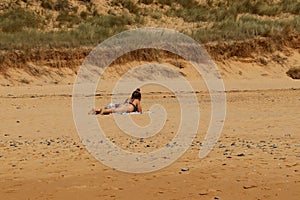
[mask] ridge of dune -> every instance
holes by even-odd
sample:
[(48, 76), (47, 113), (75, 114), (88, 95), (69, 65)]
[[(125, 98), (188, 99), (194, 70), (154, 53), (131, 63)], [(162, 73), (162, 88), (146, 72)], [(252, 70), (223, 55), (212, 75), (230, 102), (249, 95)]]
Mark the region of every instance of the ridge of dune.
[[(39, 58), (20, 59), (17, 53), (10, 54), (12, 58), (18, 59), (24, 61), (12, 63), (12, 67), (7, 67), (0, 75), (0, 82), (1, 86), (16, 85), (41, 85), (52, 84), (56, 85), (67, 84), (73, 84), (76, 77), (77, 71), (88, 54), (90, 49), (82, 49), (80, 50), (60, 50), (49, 52), (45, 51), (45, 58), (42, 54)], [(215, 62), (223, 79), (230, 82), (237, 81), (243, 82), (250, 81), (263, 81), (280, 80), (287, 83), (298, 83), (287, 75), (287, 71), (292, 68), (299, 68), (300, 53), (298, 49), (286, 48), (284, 51), (276, 51), (272, 53), (260, 54), (254, 54), (244, 57), (233, 56), (226, 59), (216, 59)], [(115, 63), (108, 67), (101, 79), (109, 81), (113, 81), (117, 80), (127, 71), (136, 66), (153, 62), (163, 64), (181, 73), (186, 78), (191, 81), (201, 80), (201, 74), (195, 73), (195, 69), (186, 61), (173, 55), (169, 55), (168, 53), (164, 53), (161, 57), (151, 57), (151, 55), (147, 58), (138, 60), (127, 55), (121, 58), (117, 59)]]

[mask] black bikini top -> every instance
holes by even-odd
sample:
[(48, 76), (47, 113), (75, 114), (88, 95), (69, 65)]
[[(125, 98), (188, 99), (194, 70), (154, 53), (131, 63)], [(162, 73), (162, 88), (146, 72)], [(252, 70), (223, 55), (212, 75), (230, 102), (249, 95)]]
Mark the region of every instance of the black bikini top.
[(128, 103), (131, 104), (134, 108), (133, 112), (137, 112), (138, 110), (137, 106), (135, 105), (131, 102)]

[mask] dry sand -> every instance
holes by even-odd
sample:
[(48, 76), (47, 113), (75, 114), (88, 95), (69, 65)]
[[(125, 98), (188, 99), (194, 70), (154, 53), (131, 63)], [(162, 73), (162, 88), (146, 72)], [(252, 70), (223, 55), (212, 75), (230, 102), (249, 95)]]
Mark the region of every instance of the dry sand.
[[(300, 199), (300, 193), (300, 95), (300, 82), (286, 77), (285, 73), (287, 69), (281, 66), (275, 68), (250, 63), (246, 64), (235, 61), (231, 61), (223, 65), (219, 63), (224, 78), (227, 98), (227, 112), (225, 124), (221, 137), (207, 158), (199, 159), (198, 154), (209, 123), (210, 115), (210, 101), (208, 93), (195, 79), (191, 80), (197, 94), (201, 111), (201, 118), (197, 135), (191, 146), (183, 156), (171, 165), (158, 171), (146, 174), (133, 174), (116, 171), (102, 164), (89, 154), (80, 141), (74, 124), (72, 112), (72, 84), (55, 84), (45, 83), (41, 84), (1, 86), (0, 91), (1, 118), (0, 133), (0, 199), (148, 199)], [(163, 130), (151, 140), (130, 139), (124, 136), (114, 123), (112, 116), (96, 116), (109, 138), (119, 145), (134, 151), (151, 151), (164, 145), (172, 138), (180, 121), (176, 102), (171, 94), (159, 93), (155, 87), (148, 86), (148, 88), (142, 88), (143, 94), (142, 104), (145, 111), (155, 103), (160, 102), (168, 112), (168, 122)], [(136, 123), (144, 125), (149, 123), (149, 115), (139, 115), (133, 117)], [(109, 102), (109, 96), (96, 96), (96, 104), (99, 106)], [(295, 53), (295, 57), (290, 57), (290, 63), (299, 64), (299, 53)], [(110, 93), (109, 85), (105, 85), (98, 92), (104, 94)], [(181, 168), (190, 168), (182, 173)], [(74, 76), (68, 82), (73, 83)]]

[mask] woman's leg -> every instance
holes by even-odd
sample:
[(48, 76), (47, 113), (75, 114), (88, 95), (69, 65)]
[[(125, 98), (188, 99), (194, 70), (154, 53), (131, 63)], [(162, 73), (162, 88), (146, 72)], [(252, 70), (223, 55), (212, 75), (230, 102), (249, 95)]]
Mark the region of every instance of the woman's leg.
[(127, 106), (123, 105), (125, 106), (123, 106), (116, 108), (103, 109), (101, 113), (99, 114), (106, 115), (113, 113), (120, 113), (127, 112), (128, 110)]
[(129, 104), (130, 105), (123, 105), (117, 108), (100, 109), (95, 109), (94, 108), (93, 113), (97, 115), (98, 114), (107, 115), (112, 113), (116, 113), (120, 112), (118, 113), (128, 112), (132, 112), (134, 108), (133, 107), (133, 106)]
[(93, 109), (87, 114), (92, 115), (96, 115), (101, 114), (102, 110), (103, 109)]
[(100, 114), (105, 115), (106, 115), (110, 114), (114, 112), (114, 108), (111, 108), (107, 109), (102, 109), (102, 112), (101, 110)]

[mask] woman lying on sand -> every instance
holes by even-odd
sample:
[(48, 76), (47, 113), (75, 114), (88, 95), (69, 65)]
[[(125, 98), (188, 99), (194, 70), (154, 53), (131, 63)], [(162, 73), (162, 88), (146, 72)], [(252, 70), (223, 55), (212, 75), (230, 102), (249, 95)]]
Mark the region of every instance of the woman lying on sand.
[(134, 91), (129, 99), (126, 99), (124, 103), (120, 105), (119, 104), (115, 104), (118, 106), (108, 107), (106, 107), (102, 109), (94, 109), (89, 113), (92, 114), (98, 115), (97, 114), (107, 115), (111, 113), (123, 113), (128, 112), (126, 113), (133, 112), (138, 112), (142, 113), (142, 108), (140, 103), (141, 101), (141, 95), (140, 90), (139, 88)]

